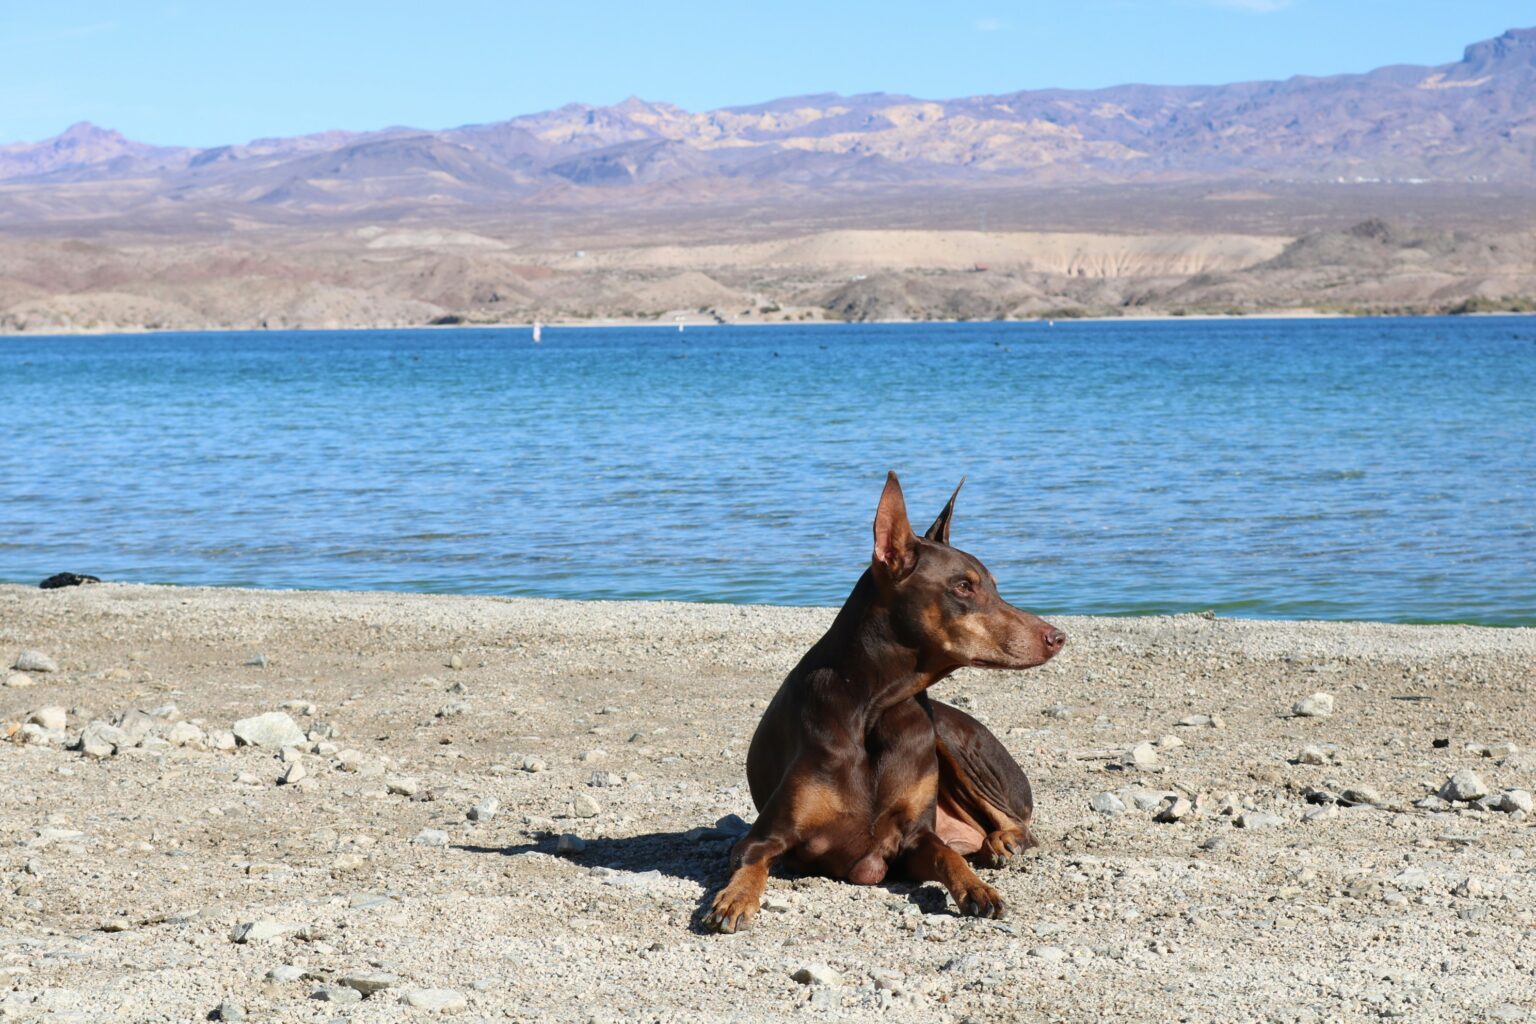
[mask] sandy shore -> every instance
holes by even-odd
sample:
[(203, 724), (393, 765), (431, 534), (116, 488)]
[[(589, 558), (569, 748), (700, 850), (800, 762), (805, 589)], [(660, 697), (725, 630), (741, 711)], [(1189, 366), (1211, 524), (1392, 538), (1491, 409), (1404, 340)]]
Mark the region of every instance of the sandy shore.
[[(764, 701), (830, 617), (829, 610), (100, 586), (56, 592), (0, 586), (0, 660), (41, 651), (57, 670), (0, 674), (0, 879), (0, 1019), (175, 1022), (205, 1019), (221, 1005), (251, 1021), (426, 1021), (442, 1011), (480, 1020), (1376, 1020), (1518, 1020), (1536, 1016), (1536, 818), (1475, 804), (1417, 807), (1457, 770), (1472, 769), (1501, 806), (1536, 788), (1536, 630), (1233, 621), (1198, 618), (1058, 619), (1073, 641), (1058, 660), (1031, 673), (962, 673), (937, 691), (992, 725), (1035, 781), (1043, 848), (1014, 869), (989, 874), (1012, 908), (1004, 922), (960, 920), (934, 886), (857, 887), (818, 879), (775, 878), (756, 927), (735, 937), (701, 935), (690, 923), (724, 872), (729, 815), (753, 816), (743, 777), (744, 749)], [(285, 706), (307, 736), (288, 757), (260, 745), (217, 750), (234, 722)], [(1177, 824), (1153, 821), (1162, 793), (1204, 798)], [(1336, 698), (1330, 717), (1293, 717), (1292, 704), (1319, 690)], [(1153, 763), (1123, 767), (1127, 749), (1151, 741)], [(795, 981), (803, 967), (830, 968), (832, 984)], [(89, 723), (133, 711), (119, 736)], [(1090, 801), (1117, 793), (1124, 813), (1099, 813)], [(1308, 803), (1349, 790), (1366, 804)], [(85, 728), (97, 753), (67, 750)], [(558, 852), (562, 834), (585, 842), (578, 852)]]

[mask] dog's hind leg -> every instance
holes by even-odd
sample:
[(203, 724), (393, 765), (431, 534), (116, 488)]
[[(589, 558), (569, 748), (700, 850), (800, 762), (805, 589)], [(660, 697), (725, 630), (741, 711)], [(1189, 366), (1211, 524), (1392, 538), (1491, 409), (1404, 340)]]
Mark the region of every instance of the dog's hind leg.
[(1019, 853), (1039, 845), (1030, 829), (1034, 808), (1031, 785), (1012, 755), (985, 726), (960, 710), (936, 701), (930, 701), (935, 728), (940, 774), (937, 811), (942, 823), (948, 818), (957, 834), (966, 832), (968, 825), (980, 833), (979, 842), (970, 850), (959, 847), (985, 865), (999, 867)]

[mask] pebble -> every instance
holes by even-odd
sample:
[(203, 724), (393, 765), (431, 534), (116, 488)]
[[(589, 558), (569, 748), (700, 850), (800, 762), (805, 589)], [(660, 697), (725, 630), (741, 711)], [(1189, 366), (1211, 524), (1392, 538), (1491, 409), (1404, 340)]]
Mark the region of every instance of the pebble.
[(19, 672), (55, 673), (59, 671), (57, 663), (48, 655), (40, 651), (29, 649), (23, 649), (16, 657), (13, 668)]
[(1480, 895), (1484, 891), (1481, 882), (1474, 878), (1468, 877), (1461, 882), (1452, 890), (1452, 894), (1459, 897), (1468, 898)]
[(232, 751), (236, 749), (238, 742), (232, 731), (224, 730), (215, 730), (208, 734), (208, 744), (211, 749), (218, 751)]
[(1536, 807), (1536, 801), (1533, 801), (1533, 796), (1529, 791), (1517, 789), (1506, 790), (1501, 796), (1498, 805), (1499, 810), (1510, 813), (1521, 811), (1530, 814)]
[(1326, 820), (1337, 817), (1340, 813), (1337, 806), (1330, 804), (1311, 808), (1304, 813), (1303, 820), (1308, 823)]
[(279, 779), (280, 784), (289, 785), (295, 784), (307, 777), (307, 772), (302, 762), (294, 761), (288, 767)]
[(27, 722), (36, 724), (44, 729), (51, 730), (59, 730), (65, 728), (67, 721), (67, 713), (65, 708), (58, 706), (47, 706), (32, 711), (27, 717)]
[(35, 685), (35, 681), (29, 676), (22, 672), (11, 672), (6, 675), (5, 686), (13, 688), (25, 688)]
[(467, 1006), (467, 998), (456, 990), (440, 989), (412, 989), (406, 991), (401, 1000), (410, 1007), (435, 1012), (452, 1013), (464, 1010)]
[(1373, 806), (1381, 806), (1386, 802), (1379, 791), (1372, 787), (1363, 785), (1358, 785), (1344, 788), (1338, 796), (1338, 802), (1348, 806), (1368, 805)]
[(456, 653), (450, 656), (446, 664), (451, 669), (456, 671), (464, 669), (464, 662), (462, 656)]
[(1451, 801), (1470, 801), (1478, 799), (1489, 794), (1489, 790), (1485, 782), (1475, 773), (1467, 769), (1462, 769), (1453, 774), (1442, 787), (1438, 795), (1443, 799)]
[(1223, 722), (1219, 717), (1202, 714), (1193, 714), (1180, 719), (1175, 725), (1179, 727), (1190, 728), (1222, 728)]
[(172, 746), (202, 749), (207, 746), (207, 737), (202, 729), (189, 722), (176, 722), (164, 733), (164, 737)]
[(586, 847), (585, 841), (572, 833), (566, 833), (559, 836), (556, 843), (556, 854), (575, 854), (583, 852)]
[(615, 773), (604, 770), (597, 770), (592, 773), (588, 781), (588, 785), (595, 788), (614, 788), (622, 785), (622, 778)]
[(232, 731), (237, 740), (244, 745), (277, 750), (287, 746), (299, 746), (306, 742), (306, 734), (287, 713), (274, 711), (240, 720), (233, 724)]
[(466, 701), (453, 701), (439, 709), (436, 713), (436, 717), (442, 719), (447, 719), (457, 717), (469, 712), (472, 708)]
[(349, 1004), (361, 1002), (363, 994), (352, 988), (340, 985), (318, 987), (310, 997), (316, 1000), (340, 1004)]
[(1124, 802), (1114, 794), (1109, 792), (1104, 792), (1096, 795), (1090, 800), (1090, 807), (1094, 811), (1107, 816), (1117, 816), (1122, 814), (1127, 810)]
[(521, 768), (524, 772), (533, 773), (538, 773), (547, 770), (547, 763), (538, 757), (528, 756), (522, 760)]
[(1292, 708), (1293, 714), (1298, 717), (1328, 717), (1333, 714), (1335, 706), (1335, 697), (1327, 692), (1318, 692), (1297, 701)]
[(381, 971), (362, 971), (345, 974), (337, 979), (338, 984), (355, 990), (365, 996), (384, 990), (398, 984), (399, 980), (395, 975)]
[(1042, 959), (1050, 963), (1061, 963), (1070, 957), (1067, 950), (1059, 946), (1041, 946), (1031, 949), (1029, 955), (1036, 958)]
[(1234, 823), (1237, 827), (1247, 829), (1256, 829), (1274, 827), (1283, 824), (1283, 819), (1271, 812), (1255, 811), (1246, 811), (1235, 818)]
[(500, 808), (500, 801), (494, 797), (486, 797), (469, 808), (467, 816), (470, 821), (484, 822), (492, 820)]
[(242, 1021), (246, 1019), (245, 1011), (239, 1004), (225, 1000), (213, 1011), (212, 1018), (219, 1021), (230, 1022)]
[(1166, 734), (1159, 739), (1157, 746), (1162, 749), (1174, 749), (1182, 747), (1185, 745), (1183, 740), (1172, 734)]
[(1071, 718), (1073, 714), (1073, 708), (1067, 705), (1061, 704), (1056, 704), (1046, 709), (1044, 713), (1047, 717), (1058, 720), (1067, 720)]
[(580, 755), (580, 760), (589, 763), (594, 763), (606, 760), (607, 756), (606, 751), (599, 749), (593, 749), (587, 751)]
[(301, 968), (291, 965), (280, 965), (268, 971), (266, 977), (274, 981), (286, 983), (302, 980), (306, 972)]
[(1152, 743), (1144, 741), (1134, 745), (1126, 754), (1124, 763), (1128, 765), (1145, 766), (1157, 763), (1157, 750)]
[(842, 983), (841, 975), (835, 970), (825, 964), (807, 964), (794, 971), (791, 976), (792, 980), (805, 985), (832, 987), (840, 987)]
[(312, 717), (318, 712), (315, 704), (309, 701), (300, 699), (291, 699), (281, 703), (279, 707), (283, 710), (302, 717)]
[(1329, 763), (1328, 755), (1317, 746), (1310, 745), (1303, 748), (1296, 759), (1299, 764), (1312, 765), (1325, 765)]
[(596, 800), (586, 793), (577, 793), (573, 801), (572, 806), (575, 816), (585, 818), (595, 817), (601, 813), (601, 807)]
[(235, 779), (236, 783), (244, 785), (258, 785), (262, 784), (262, 778), (251, 772), (246, 771), (238, 773)]
[(413, 838), (412, 843), (416, 845), (432, 847), (447, 847), (449, 843), (449, 836), (446, 831), (437, 829), (423, 829)]

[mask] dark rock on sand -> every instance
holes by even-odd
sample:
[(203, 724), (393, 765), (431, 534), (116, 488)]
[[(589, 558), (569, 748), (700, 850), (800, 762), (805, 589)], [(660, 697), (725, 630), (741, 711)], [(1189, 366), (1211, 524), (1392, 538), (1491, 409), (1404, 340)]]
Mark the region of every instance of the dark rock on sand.
[(70, 572), (62, 572), (53, 575), (42, 581), (38, 586), (42, 589), (56, 589), (103, 582), (98, 577), (86, 574), (78, 574)]

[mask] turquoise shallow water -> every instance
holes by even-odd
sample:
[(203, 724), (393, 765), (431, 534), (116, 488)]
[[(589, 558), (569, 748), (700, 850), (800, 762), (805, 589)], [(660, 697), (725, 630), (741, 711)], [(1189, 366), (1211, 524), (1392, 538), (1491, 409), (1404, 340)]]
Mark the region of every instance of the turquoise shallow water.
[(971, 478), (958, 505), (953, 537), (989, 564), (1009, 597), (1041, 612), (1130, 613), (1202, 610), (1267, 617), (1536, 624), (1536, 319), (1455, 319), (823, 326), (754, 328), (547, 329), (539, 346), (523, 330), (285, 332), (0, 338), (7, 411), (0, 438), (0, 580), (32, 583), (60, 569), (140, 582), (812, 604), (840, 604), (868, 556), (870, 521), (886, 468), (899, 471), (920, 529), (963, 473)]

